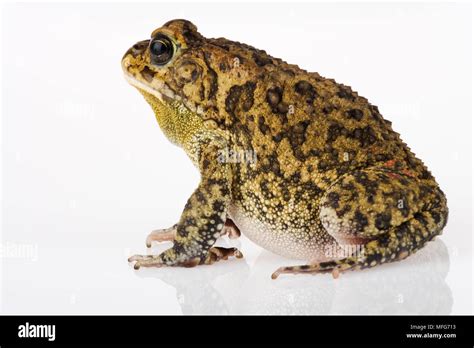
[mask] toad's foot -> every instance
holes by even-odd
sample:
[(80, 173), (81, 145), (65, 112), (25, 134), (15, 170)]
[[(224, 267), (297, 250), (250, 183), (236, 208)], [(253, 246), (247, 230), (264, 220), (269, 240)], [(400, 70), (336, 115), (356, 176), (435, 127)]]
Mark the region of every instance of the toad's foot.
[(153, 241), (161, 242), (166, 241), (173, 241), (175, 237), (176, 233), (177, 224), (175, 224), (175, 225), (169, 228), (164, 229), (160, 229), (154, 230), (147, 236), (146, 241), (146, 245), (149, 249), (151, 246)]
[(193, 267), (201, 263), (200, 262), (199, 258), (193, 258), (185, 261), (179, 262), (173, 265), (169, 265), (164, 262), (162, 257), (163, 253), (159, 255), (135, 255), (131, 256), (128, 260), (130, 262), (135, 262), (134, 269), (137, 270), (143, 267), (155, 267), (174, 266), (189, 267)]
[(128, 262), (135, 262), (134, 267), (137, 271), (140, 267), (160, 267), (164, 266), (164, 265), (160, 257), (156, 255), (134, 255), (130, 257), (129, 256)]
[(204, 264), (208, 264), (209, 265), (214, 263), (220, 260), (227, 260), (229, 256), (234, 256), (237, 258), (243, 258), (243, 254), (236, 248), (212, 247), (209, 251), (204, 262)]
[(134, 267), (137, 271), (141, 267), (157, 267), (170, 266), (193, 267), (202, 264), (210, 265), (220, 260), (227, 260), (230, 256), (234, 256), (237, 258), (242, 258), (243, 254), (236, 248), (213, 247), (209, 249), (209, 250), (205, 258), (202, 260), (196, 257), (188, 260), (177, 262), (174, 264), (169, 264), (163, 261), (163, 255), (167, 253), (156, 255), (134, 255), (129, 258), (127, 262), (135, 262)]
[(241, 235), (241, 233), (239, 229), (231, 219), (227, 218), (227, 219), (224, 225), (223, 229), (221, 233), (221, 236), (227, 234), (230, 239), (236, 239), (240, 237)]

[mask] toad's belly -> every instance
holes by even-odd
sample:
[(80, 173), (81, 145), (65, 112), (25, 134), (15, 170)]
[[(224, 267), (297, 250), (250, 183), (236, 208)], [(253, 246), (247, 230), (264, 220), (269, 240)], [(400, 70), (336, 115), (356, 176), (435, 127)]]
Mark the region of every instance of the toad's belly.
[(289, 228), (282, 230), (256, 218), (250, 216), (239, 206), (232, 204), (229, 208), (228, 214), (233, 221), (243, 234), (255, 243), (265, 249), (282, 256), (290, 258), (315, 262), (319, 262), (334, 259), (334, 254), (340, 252), (337, 242), (324, 230), (320, 223), (315, 221), (314, 226), (310, 226), (306, 229), (298, 228)]

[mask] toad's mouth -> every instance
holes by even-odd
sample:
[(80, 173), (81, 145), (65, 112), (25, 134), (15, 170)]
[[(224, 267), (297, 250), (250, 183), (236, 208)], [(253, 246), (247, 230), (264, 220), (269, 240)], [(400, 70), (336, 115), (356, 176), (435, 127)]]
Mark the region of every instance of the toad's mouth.
[(200, 106), (196, 106), (192, 103), (183, 98), (168, 87), (165, 83), (158, 80), (153, 82), (158, 86), (158, 88), (154, 88), (137, 79), (134, 75), (129, 72), (124, 68), (124, 76), (128, 83), (143, 92), (153, 96), (163, 103), (168, 105), (173, 103), (178, 102), (189, 111), (201, 115), (205, 114)]
[(126, 71), (125, 72), (125, 78), (129, 84), (146, 93), (151, 95), (155, 97), (163, 103), (169, 104), (171, 102), (180, 100), (181, 98), (177, 95), (163, 83), (160, 87), (160, 91), (153, 88), (139, 80), (136, 79), (133, 75)]

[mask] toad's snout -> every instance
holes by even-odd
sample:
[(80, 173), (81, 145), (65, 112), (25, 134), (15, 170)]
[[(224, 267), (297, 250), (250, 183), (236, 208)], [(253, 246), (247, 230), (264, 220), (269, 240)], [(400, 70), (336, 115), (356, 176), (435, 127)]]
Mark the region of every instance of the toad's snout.
[(147, 48), (149, 44), (150, 40), (144, 40), (136, 43), (124, 54), (124, 58), (125, 57), (129, 54), (135, 57), (144, 53), (144, 52)]
[(132, 64), (133, 58), (136, 58), (142, 56), (142, 58), (144, 54), (149, 45), (150, 40), (144, 40), (138, 42), (132, 46), (132, 47), (127, 50), (122, 58), (121, 65), (122, 63), (122, 68), (125, 73), (129, 73), (128, 69)]

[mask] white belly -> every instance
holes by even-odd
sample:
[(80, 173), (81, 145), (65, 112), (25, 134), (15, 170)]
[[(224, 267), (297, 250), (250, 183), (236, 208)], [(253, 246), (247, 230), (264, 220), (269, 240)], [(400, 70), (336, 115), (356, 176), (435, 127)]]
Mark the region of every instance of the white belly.
[(290, 258), (315, 262), (327, 261), (334, 258), (331, 253), (338, 248), (337, 244), (333, 238), (324, 231), (317, 229), (318, 224), (315, 222), (314, 229), (305, 230), (290, 228), (283, 230), (277, 228), (259, 220), (246, 215), (243, 209), (235, 205), (230, 205), (228, 214), (242, 233), (252, 241), (263, 248), (279, 255)]

